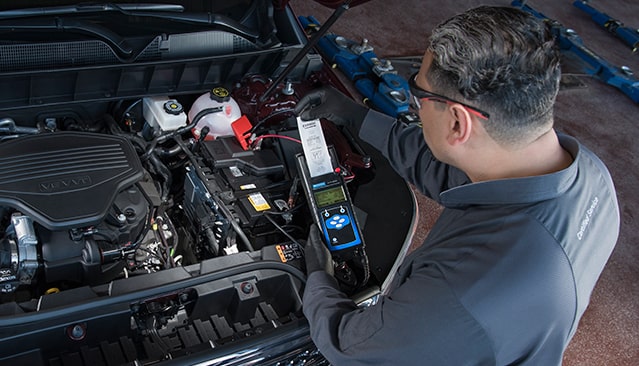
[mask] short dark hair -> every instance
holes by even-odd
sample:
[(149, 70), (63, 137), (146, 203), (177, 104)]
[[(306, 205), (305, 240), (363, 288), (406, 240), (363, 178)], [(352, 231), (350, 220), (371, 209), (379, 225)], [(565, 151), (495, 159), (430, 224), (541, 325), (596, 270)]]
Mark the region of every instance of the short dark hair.
[(551, 128), (553, 119), (553, 107), (559, 87), (561, 74), (558, 49), (548, 24), (517, 8), (481, 6), (467, 11), (451, 18), (438, 25), (431, 34), (429, 49), (433, 55), (433, 61), (427, 75), (430, 84), (438, 92), (453, 98), (460, 97), (470, 104), (488, 112), (491, 118), (483, 122), (488, 134), (499, 143), (506, 146), (515, 146), (529, 143)]

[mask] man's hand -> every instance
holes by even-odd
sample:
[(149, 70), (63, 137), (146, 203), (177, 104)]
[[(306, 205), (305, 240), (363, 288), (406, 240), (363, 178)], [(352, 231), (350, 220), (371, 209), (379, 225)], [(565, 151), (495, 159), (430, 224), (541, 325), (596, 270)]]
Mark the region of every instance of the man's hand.
[(334, 275), (333, 264), (331, 254), (327, 247), (321, 239), (321, 234), (317, 226), (314, 223), (310, 228), (309, 235), (304, 249), (307, 274), (317, 271), (323, 270), (332, 276)]
[(360, 130), (361, 125), (369, 110), (366, 106), (353, 100), (334, 88), (329, 86), (325, 86), (309, 93), (299, 101), (296, 107), (296, 113), (304, 120), (310, 120), (320, 118), (325, 118), (333, 122), (338, 125), (348, 126), (352, 132), (356, 133)]

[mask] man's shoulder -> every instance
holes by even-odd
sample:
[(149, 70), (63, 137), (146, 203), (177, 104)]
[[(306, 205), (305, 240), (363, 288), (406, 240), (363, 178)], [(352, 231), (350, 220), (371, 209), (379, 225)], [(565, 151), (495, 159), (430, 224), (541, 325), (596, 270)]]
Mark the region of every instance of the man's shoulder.
[[(579, 165), (580, 170), (586, 169), (583, 173), (590, 173), (594, 174), (598, 172), (609, 177), (610, 175), (608, 168), (602, 160), (597, 154), (574, 137), (566, 134), (558, 133), (559, 141), (562, 147), (570, 153)], [(585, 162), (589, 165), (584, 165)], [(611, 179), (609, 183), (612, 183)]]

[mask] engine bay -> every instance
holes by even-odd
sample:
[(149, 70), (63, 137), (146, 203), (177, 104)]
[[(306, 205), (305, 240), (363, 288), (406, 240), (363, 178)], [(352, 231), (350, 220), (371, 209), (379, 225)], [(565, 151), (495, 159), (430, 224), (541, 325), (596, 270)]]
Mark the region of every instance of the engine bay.
[[(296, 126), (295, 106), (306, 91), (321, 85), (321, 81), (312, 77), (303, 84), (287, 82), (262, 103), (258, 100), (271, 80), (261, 75), (246, 75), (231, 91), (220, 85), (201, 95), (153, 97), (107, 103), (105, 114), (80, 119), (54, 112), (30, 128), (19, 127), (11, 117), (4, 117), (1, 123), (4, 132), (1, 145), (3, 159), (0, 189), (3, 236), (0, 246), (0, 287), (3, 299), (29, 299), (79, 286), (104, 284), (110, 281), (192, 264), (208, 259), (277, 245), (286, 248), (301, 269), (302, 246), (312, 223), (293, 158), (302, 151)], [(349, 134), (328, 120), (323, 120), (323, 128), (328, 144), (334, 147), (341, 172), (348, 182), (350, 194), (356, 196), (357, 186), (371, 179), (372, 169), (370, 159)], [(351, 260), (365, 254), (360, 247), (337, 264), (343, 271), (344, 285), (354, 291), (368, 281), (361, 259)]]
[[(301, 308), (306, 273), (303, 246), (319, 213), (309, 200), (308, 180), (300, 163), (304, 154), (297, 117), (318, 90), (328, 87), (347, 95), (352, 94), (321, 56), (310, 48), (310, 39), (288, 7), (269, 0), (235, 0), (227, 2), (197, 2), (181, 4), (125, 3), (0, 10), (0, 53), (13, 55), (0, 69), (0, 82), (12, 88), (0, 88), (0, 350), (0, 362), (19, 364), (150, 364), (203, 352), (203, 359), (254, 350), (256, 359), (280, 349), (283, 360), (291, 360), (290, 346), (299, 348), (300, 359), (321, 358), (312, 344)], [(356, 301), (371, 299), (387, 286), (408, 247), (417, 214), (411, 190), (379, 152), (333, 120), (321, 118), (317, 123), (325, 139), (333, 174), (343, 185), (337, 202), (333, 190), (324, 195), (320, 206), (338, 210), (332, 231), (343, 226), (341, 199), (348, 197), (348, 209), (360, 230), (361, 241), (351, 246), (330, 246), (339, 287)], [(333, 115), (345, 118), (344, 112), (335, 107)]]

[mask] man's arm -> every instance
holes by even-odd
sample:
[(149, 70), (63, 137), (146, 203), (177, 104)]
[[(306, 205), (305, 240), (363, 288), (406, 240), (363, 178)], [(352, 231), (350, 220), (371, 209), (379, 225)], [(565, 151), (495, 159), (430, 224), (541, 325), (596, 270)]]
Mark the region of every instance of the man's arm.
[(304, 312), (311, 326), (311, 336), (322, 354), (334, 365), (369, 365), (373, 364), (396, 365), (422, 364), (437, 365), (463, 364), (494, 365), (492, 347), (482, 328), (464, 308), (443, 278), (435, 276), (436, 270), (422, 268), (409, 276), (403, 284), (389, 295), (382, 298), (377, 305), (361, 310), (338, 289), (336, 281), (323, 270), (310, 273), (303, 298)]
[(425, 142), (421, 127), (417, 125), (407, 125), (379, 112), (370, 110), (363, 121), (359, 130), (359, 137), (379, 150), (390, 162), (396, 172), (410, 183), (414, 185), (424, 194), (438, 201), (440, 193), (450, 188), (470, 182), (468, 177), (461, 171), (436, 159)]
[(425, 359), (430, 364), (446, 364), (456, 360), (455, 364), (474, 363), (494, 363), (492, 347), (484, 330), (461, 303), (437, 265), (422, 255), (412, 254), (397, 275), (398, 285), (388, 296), (382, 297), (377, 305), (361, 309), (340, 290), (332, 274), (332, 260), (329, 252), (321, 240), (318, 229), (312, 226), (305, 248), (306, 266), (309, 274), (303, 297), (303, 311), (309, 321), (312, 338), (324, 356), (335, 365), (406, 364), (421, 364)]

